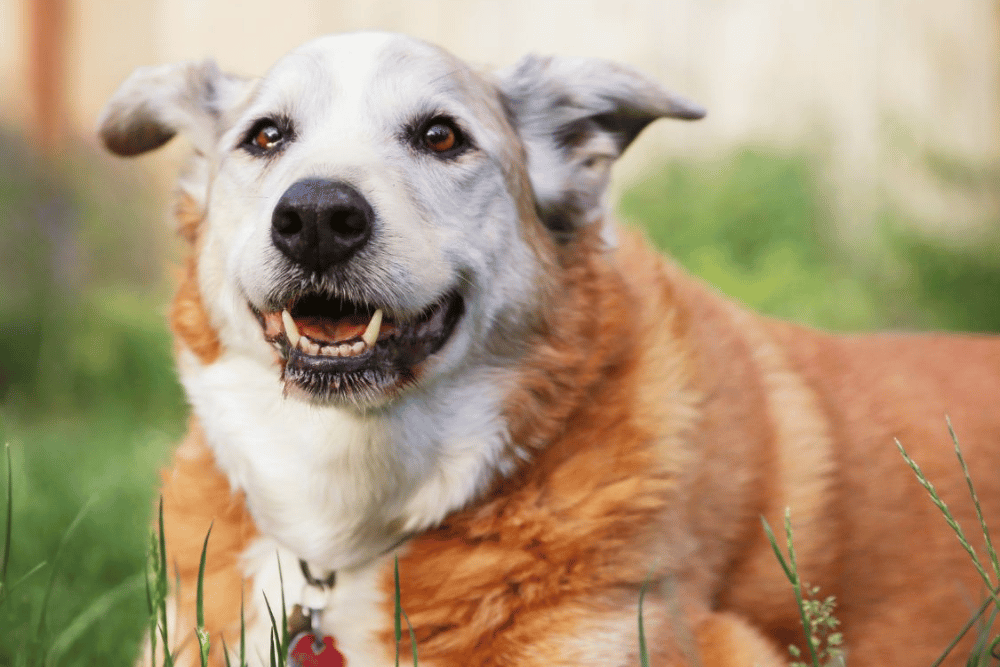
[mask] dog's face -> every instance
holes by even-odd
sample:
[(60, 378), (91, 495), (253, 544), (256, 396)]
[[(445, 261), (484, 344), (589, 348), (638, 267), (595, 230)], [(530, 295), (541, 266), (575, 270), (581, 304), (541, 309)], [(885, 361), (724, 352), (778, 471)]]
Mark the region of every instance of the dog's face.
[(205, 207), (198, 243), (199, 288), (225, 349), (270, 362), (275, 354), (288, 393), (312, 401), (369, 407), (386, 404), (410, 385), (431, 385), (454, 373), (510, 363), (543, 298), (556, 260), (555, 245), (568, 242), (601, 219), (601, 199), (611, 163), (647, 123), (659, 116), (698, 118), (704, 112), (630, 70), (600, 61), (528, 58), (500, 76), (478, 72), (436, 47), (398, 35), (361, 33), (317, 39), (284, 57), (261, 80), (247, 80), (220, 72), (211, 64), (184, 64), (138, 71), (107, 105), (101, 134), (112, 151), (129, 156), (160, 146), (179, 130), (189, 135), (201, 159), (186, 190)]

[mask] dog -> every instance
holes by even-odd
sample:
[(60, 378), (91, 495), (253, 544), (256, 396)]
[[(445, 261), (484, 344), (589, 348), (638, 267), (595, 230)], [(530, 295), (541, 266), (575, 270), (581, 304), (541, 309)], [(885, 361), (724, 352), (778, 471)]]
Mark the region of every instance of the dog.
[(789, 509), (800, 578), (835, 600), (850, 665), (928, 664), (942, 652), (984, 598), (983, 582), (893, 443), (897, 438), (924, 470), (970, 535), (978, 524), (948, 437), (945, 415), (953, 420), (988, 522), (999, 516), (1000, 341), (988, 336), (902, 335), (836, 336), (756, 315), (715, 292), (648, 248), (639, 233), (616, 226), (603, 202), (612, 162), (657, 118), (699, 119), (705, 110), (628, 67), (594, 59), (528, 56), (509, 69), (484, 72), (423, 41), (395, 34), (357, 33), (319, 38), (283, 57), (259, 80), (222, 72), (210, 61), (139, 69), (111, 97), (99, 125), (103, 143), (118, 156), (142, 155), (182, 133), (193, 145), (192, 161), (180, 179), (177, 217), (189, 252), (170, 314), (180, 377), (193, 411), (189, 431), (162, 480), (167, 559), (178, 582), (169, 599), (178, 664), (195, 664), (195, 594), (202, 544), (211, 525), (204, 582), (204, 620), (215, 665), (238, 645), (243, 604), (249, 660), (265, 663), (279, 599), (298, 606), (307, 644), (352, 667), (392, 664), (398, 647), (409, 656), (409, 638), (394, 640), (396, 596), (413, 629), (421, 665), (638, 665), (640, 610), (651, 665), (787, 665), (789, 643), (806, 650), (793, 591), (762, 529), (761, 516), (777, 529)]

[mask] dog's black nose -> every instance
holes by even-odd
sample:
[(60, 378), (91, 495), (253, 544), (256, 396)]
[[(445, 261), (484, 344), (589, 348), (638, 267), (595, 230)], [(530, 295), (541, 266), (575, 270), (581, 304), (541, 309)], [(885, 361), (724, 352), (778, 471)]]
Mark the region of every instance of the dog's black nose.
[(275, 246), (291, 260), (315, 272), (320, 272), (347, 260), (366, 243), (370, 236), (375, 213), (364, 197), (355, 189), (344, 182), (319, 179), (305, 179), (296, 182), (285, 191), (273, 210), (271, 237)]

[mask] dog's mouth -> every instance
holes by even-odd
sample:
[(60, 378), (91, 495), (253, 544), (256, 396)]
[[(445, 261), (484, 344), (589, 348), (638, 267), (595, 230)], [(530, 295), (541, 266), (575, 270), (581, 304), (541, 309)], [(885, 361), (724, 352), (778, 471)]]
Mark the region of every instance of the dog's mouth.
[(464, 311), (464, 301), (457, 290), (446, 294), (414, 317), (393, 317), (388, 309), (321, 294), (300, 295), (289, 299), (281, 310), (263, 312), (254, 310), (263, 329), (265, 338), (278, 352), (283, 362), (283, 379), (287, 387), (300, 389), (313, 399), (363, 404), (378, 400), (415, 382), (419, 377), (421, 364), (448, 341)]

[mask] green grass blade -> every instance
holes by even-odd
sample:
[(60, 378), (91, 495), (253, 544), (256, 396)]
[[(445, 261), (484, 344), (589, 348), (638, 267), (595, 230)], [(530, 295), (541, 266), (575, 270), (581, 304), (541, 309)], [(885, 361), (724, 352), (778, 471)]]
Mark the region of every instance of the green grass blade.
[(976, 512), (984, 538), (986, 549), (991, 560), (992, 567), (999, 583), (1000, 581), (1000, 563), (991, 538), (990, 532), (983, 516), (979, 499), (974, 487), (967, 465), (962, 454), (957, 436), (953, 428), (950, 418), (946, 416), (946, 421), (949, 433), (954, 444), (955, 452), (961, 466)]
[(36, 565), (28, 572), (20, 577), (12, 584), (6, 588), (7, 594), (8, 595), (12, 593), (24, 582), (32, 576), (48, 565), (48, 561), (42, 561)]
[(138, 586), (140, 581), (146, 574), (138, 573), (124, 580), (116, 586), (93, 601), (89, 607), (72, 620), (58, 636), (52, 641), (45, 662), (46, 667), (52, 667), (65, 653), (92, 625), (106, 616), (108, 612), (115, 608), (125, 599), (133, 594)]
[(243, 587), (241, 585), (241, 597), (240, 620), (240, 644), (239, 653), (240, 667), (244, 667), (246, 664), (245, 650), (246, 646), (245, 637), (245, 604)]
[(7, 594), (6, 586), (12, 536), (13, 502), (12, 460), (9, 442), (4, 444), (7, 473), (6, 501), (4, 539), (2, 552), (0, 552), (0, 603)]
[(992, 598), (987, 598), (976, 612), (970, 618), (956, 636), (937, 659), (932, 663), (931, 667), (939, 667), (945, 660), (951, 652), (979, 619), (993, 601)]
[(801, 581), (798, 573), (794, 550), (792, 530), (790, 516), (790, 508), (786, 508), (784, 522), (788, 552), (787, 561), (778, 544), (776, 537), (766, 519), (762, 515), (761, 519), (765, 532), (779, 563), (784, 571), (786, 576), (792, 585), (795, 599), (800, 612), (800, 620), (806, 639), (806, 644), (814, 667), (819, 667), (819, 660), (811, 636), (811, 626), (808, 620), (801, 588)]
[(162, 495), (159, 500), (158, 513), (158, 564), (156, 568), (157, 582), (157, 596), (159, 604), (159, 610), (158, 617), (160, 621), (161, 636), (165, 659), (164, 666), (173, 665), (169, 650), (169, 645), (166, 602), (168, 589), (167, 576), (163, 500)]
[(895, 442), (897, 447), (907, 464), (911, 468), (921, 484), (929, 494), (933, 503), (937, 506), (948, 524), (956, 535), (960, 543), (972, 560), (974, 565), (984, 582), (995, 604), (1000, 608), (1000, 595), (985, 570), (973, 547), (967, 539), (961, 527), (957, 522), (950, 510), (940, 497), (935, 488), (925, 475), (917, 463), (910, 457), (897, 438)]
[[(150, 651), (151, 663), (151, 667), (155, 667), (156, 663), (157, 633), (157, 618), (156, 609), (158, 608), (153, 601), (153, 595), (150, 580), (152, 575), (150, 571), (150, 562), (155, 555), (152, 551), (148, 554), (144, 567), (145, 587), (149, 624)], [(151, 548), (155, 549), (155, 542), (151, 541)]]
[(401, 609), (403, 617), (406, 622), (411, 642), (413, 663), (414, 667), (418, 667), (418, 652), (416, 639), (414, 630), (405, 611)]
[(281, 637), (278, 632), (276, 619), (268, 599), (266, 593), (262, 593), (265, 600), (265, 604), (271, 621), (271, 665), (280, 664), (284, 652), (284, 648), (281, 644)]
[(643, 583), (640, 589), (638, 604), (638, 639), (640, 655), (640, 663), (641, 667), (649, 667), (649, 661), (647, 645), (645, 634), (643, 612), (644, 598), (654, 571), (650, 571)]
[(398, 561), (398, 555), (394, 560), (394, 583), (395, 599), (394, 620), (395, 656), (395, 667), (399, 667), (399, 644), (401, 640), (401, 619), (402, 613)]
[(269, 649), (269, 661), (270, 667), (278, 667), (280, 660), (278, 657), (278, 648), (276, 644), (276, 631), (272, 630)]
[(396, 649), (395, 654), (395, 663), (396, 667), (399, 665), (399, 644), (402, 638), (401, 623), (405, 618), (411, 643), (412, 656), (414, 667), (418, 667), (418, 651), (415, 633), (409, 619), (401, 605), (400, 582), (399, 578), (398, 555), (394, 559), (394, 593), (395, 599), (394, 622), (394, 633)]
[(276, 556), (278, 568), (281, 597), (281, 642), (279, 646), (279, 650), (284, 653), (290, 644), (291, 637), (289, 631), (286, 602), (284, 588), (283, 575), (279, 556), (276, 551)]
[(196, 635), (199, 643), (201, 663), (201, 667), (207, 667), (210, 647), (210, 638), (204, 627), (204, 579), (207, 556), (207, 547), (214, 523), (213, 521), (208, 530), (203, 545), (200, 560), (197, 584), (196, 603)]
[[(225, 640), (224, 636), (221, 638), (222, 642), (223, 653), (225, 665), (227, 667), (232, 667), (230, 658), (229, 654), (229, 650)], [(242, 667), (242, 665), (238, 666)]]
[(789, 567), (784, 556), (779, 547), (775, 536), (769, 524), (764, 516), (761, 516), (762, 524), (769, 542), (775, 555), (787, 578), (793, 585), (797, 583), (795, 577)]
[(35, 638), (42, 638), (46, 630), (46, 618), (50, 600), (55, 587), (56, 579), (58, 572), (56, 565), (67, 543), (86, 515), (95, 499), (93, 495), (81, 508), (60, 539), (52, 559), (52, 568), (47, 586), (41, 602), (39, 616), (35, 634)]

